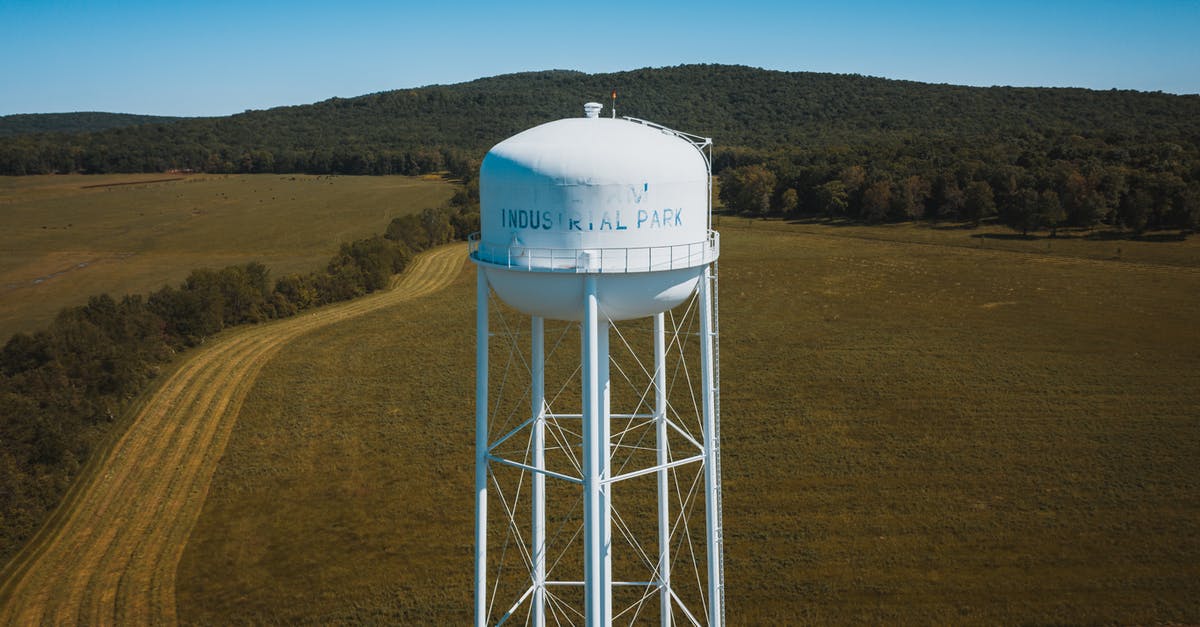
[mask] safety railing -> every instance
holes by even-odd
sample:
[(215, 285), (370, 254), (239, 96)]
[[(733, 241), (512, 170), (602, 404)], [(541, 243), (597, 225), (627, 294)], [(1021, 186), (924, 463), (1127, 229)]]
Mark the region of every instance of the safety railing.
[(705, 240), (674, 245), (610, 248), (550, 248), (523, 246), (518, 244), (494, 245), (482, 242), (479, 232), (469, 236), (469, 254), (474, 261), (504, 268), (534, 272), (616, 273), (651, 272), (697, 267), (715, 261), (719, 255), (719, 233), (710, 230)]

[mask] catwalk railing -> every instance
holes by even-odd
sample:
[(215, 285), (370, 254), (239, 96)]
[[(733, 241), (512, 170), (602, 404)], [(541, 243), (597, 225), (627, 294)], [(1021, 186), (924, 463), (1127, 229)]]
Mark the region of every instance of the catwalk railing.
[(658, 246), (606, 248), (550, 248), (526, 246), (515, 243), (496, 245), (483, 242), (478, 232), (469, 237), (470, 256), (474, 260), (503, 268), (535, 272), (618, 273), (653, 272), (697, 267), (715, 261), (719, 255), (719, 233), (710, 230), (705, 240), (688, 243)]

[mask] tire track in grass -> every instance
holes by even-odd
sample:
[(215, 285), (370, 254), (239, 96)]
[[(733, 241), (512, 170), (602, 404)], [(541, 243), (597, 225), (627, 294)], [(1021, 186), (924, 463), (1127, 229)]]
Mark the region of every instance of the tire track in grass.
[[(88, 482), (89, 486), (71, 502), (79, 502), (69, 509), (62, 528), (72, 530), (69, 534), (60, 533), (53, 546), (60, 556), (70, 556), (88, 550), (95, 554), (110, 547), (120, 526), (113, 521), (119, 514), (112, 509), (134, 484), (129, 476), (139, 468), (129, 457), (137, 451), (136, 433), (131, 427), (109, 452), (104, 464), (87, 477), (80, 477), (79, 482)], [(183, 369), (171, 376), (155, 396), (156, 401), (144, 405), (135, 421), (145, 429), (156, 429), (156, 444), (168, 447), (185, 421), (166, 421), (165, 416), (179, 401), (181, 382), (193, 381), (211, 365), (221, 352), (212, 349), (197, 353)], [(49, 595), (60, 592), (56, 606), (77, 606), (81, 599), (71, 593), (78, 591), (76, 581), (88, 574), (78, 570), (64, 569), (57, 573), (58, 591), (44, 586), (32, 590), (33, 596), (22, 616), (31, 624), (42, 622), (42, 613), (50, 608)], [(37, 549), (24, 566), (28, 569), (41, 562), (50, 545), (36, 537), (30, 544)], [(9, 598), (8, 591), (21, 581), (14, 576), (5, 580), (4, 598)], [(0, 616), (0, 622), (12, 622), (3, 619), (11, 618), (7, 602)], [(192, 394), (198, 393), (203, 386), (191, 385)], [(105, 498), (93, 498), (97, 494), (102, 494)], [(28, 572), (21, 579), (28, 578)]]
[[(162, 472), (170, 478), (169, 469), (179, 466), (188, 447), (196, 438), (197, 430), (214, 422), (197, 409), (196, 402), (203, 403), (213, 398), (219, 390), (210, 374), (220, 369), (213, 367), (201, 371), (201, 376), (191, 379), (190, 389), (201, 393), (184, 402), (175, 402), (175, 413), (182, 425), (156, 450), (142, 451), (138, 465), (121, 484), (125, 488), (110, 501), (112, 510), (121, 516), (121, 537), (111, 537), (103, 555), (97, 558), (97, 569), (72, 573), (72, 584), (67, 589), (69, 596), (56, 608), (60, 613), (54, 622), (59, 623), (70, 621), (78, 607), (82, 616), (103, 617), (105, 608), (113, 605), (118, 585), (132, 559), (137, 559), (140, 539), (144, 539), (148, 526), (170, 514), (173, 502), (170, 482), (157, 491), (162, 497), (155, 502), (145, 502), (147, 515), (129, 517), (129, 509), (139, 501), (138, 488), (154, 481), (151, 473)], [(227, 362), (229, 371), (239, 372), (249, 351), (244, 349), (236, 358)], [(221, 357), (229, 350), (213, 351)], [(98, 546), (89, 549), (99, 556)]]
[[(95, 600), (86, 606), (95, 608), (93, 615), (102, 615), (107, 607), (114, 607), (116, 624), (146, 623), (150, 618), (128, 613), (138, 607), (140, 596), (152, 587), (151, 574), (156, 571), (154, 548), (174, 538), (152, 535), (147, 527), (161, 523), (171, 537), (174, 530), (168, 515), (186, 508), (186, 499), (192, 497), (189, 479), (198, 480), (204, 473), (180, 473), (171, 475), (164, 499), (150, 517), (142, 517), (129, 528), (129, 535), (136, 543), (132, 548), (133, 558), (154, 568), (127, 568), (109, 574), (105, 579), (91, 581), (86, 591)], [(158, 456), (156, 466), (169, 469), (188, 463), (199, 463), (203, 469), (205, 452), (212, 446), (216, 432), (223, 424), (236, 422), (237, 411), (227, 411), (234, 399), (243, 396), (248, 389), (244, 382), (254, 380), (259, 366), (269, 358), (270, 344), (257, 340), (238, 355), (231, 357), (229, 366), (219, 370), (218, 376), (202, 384), (205, 393), (187, 408), (188, 414), (198, 417), (219, 417), (215, 419), (199, 419), (194, 422), (197, 428), (189, 431), (184, 439)], [(241, 381), (230, 381), (230, 377), (242, 377)], [(218, 390), (226, 391), (219, 396), (214, 393)]]
[(186, 541), (200, 513), (215, 469), (226, 447), (242, 405), (261, 370), (284, 344), (307, 332), (430, 294), (449, 285), (465, 265), (464, 246), (452, 245), (419, 255), (405, 273), (393, 279), (390, 290), (276, 322), (237, 330), (198, 350), (141, 405), (125, 433), (87, 469), (47, 524), (0, 574), (0, 624), (175, 624), (175, 575)]

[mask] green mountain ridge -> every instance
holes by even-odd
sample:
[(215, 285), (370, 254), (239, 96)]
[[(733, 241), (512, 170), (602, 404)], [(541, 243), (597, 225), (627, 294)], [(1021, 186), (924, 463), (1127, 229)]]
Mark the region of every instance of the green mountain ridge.
[[(585, 101), (609, 102), (610, 91), (618, 90), (617, 114), (646, 119), (695, 134), (713, 137), (719, 152), (741, 147), (757, 151), (875, 151), (875, 147), (932, 145), (928, 152), (951, 155), (961, 147), (1005, 144), (1018, 153), (1022, 147), (1081, 136), (1121, 150), (1131, 145), (1168, 142), (1194, 154), (1200, 144), (1200, 96), (1068, 88), (976, 87), (930, 84), (853, 75), (774, 71), (730, 65), (687, 65), (601, 74), (556, 70), (502, 75), (460, 83), (390, 91), (218, 117), (173, 119), (91, 132), (27, 134), (0, 138), (0, 174), (29, 174), (60, 172), (150, 172), (182, 169), (213, 172), (288, 172), (377, 174), (464, 170), (497, 141), (538, 123), (579, 114)], [(737, 161), (718, 158), (718, 168)]]
[(0, 138), (21, 135), (41, 133), (83, 133), (155, 123), (169, 123), (189, 118), (119, 113), (95, 112), (71, 112), (67, 113), (19, 114), (0, 116)]

